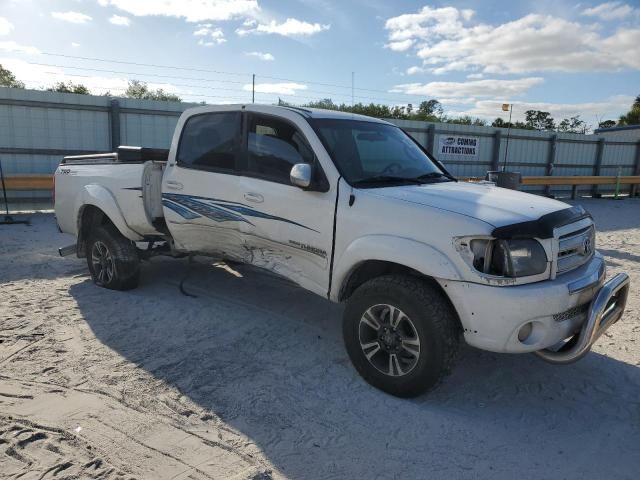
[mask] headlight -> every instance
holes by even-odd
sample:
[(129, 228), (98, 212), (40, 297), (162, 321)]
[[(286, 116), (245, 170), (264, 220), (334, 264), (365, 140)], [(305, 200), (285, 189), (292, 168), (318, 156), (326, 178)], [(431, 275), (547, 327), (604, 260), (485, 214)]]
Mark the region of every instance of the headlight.
[(548, 261), (544, 249), (540, 243), (533, 239), (505, 240), (477, 239), (471, 241), (469, 245), (473, 255), (473, 265), (475, 269), (482, 273), (495, 276), (515, 278), (543, 274), (546, 270)]

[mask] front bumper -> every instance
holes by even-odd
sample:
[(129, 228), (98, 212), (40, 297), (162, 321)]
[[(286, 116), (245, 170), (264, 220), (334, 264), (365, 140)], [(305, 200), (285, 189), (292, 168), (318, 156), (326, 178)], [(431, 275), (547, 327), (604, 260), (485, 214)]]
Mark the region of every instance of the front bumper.
[(562, 364), (570, 363), (578, 360), (588, 353), (591, 347), (606, 330), (620, 319), (625, 309), (630, 283), (628, 275), (624, 273), (619, 273), (608, 281), (604, 285), (598, 292), (589, 307), (588, 315), (579, 332), (568, 341), (553, 349), (540, 350), (535, 353), (543, 359), (551, 363)]
[[(591, 261), (577, 269), (559, 276), (555, 279), (518, 286), (493, 286), (464, 282), (442, 281), (442, 285), (456, 309), (463, 326), (465, 339), (468, 344), (484, 350), (507, 353), (539, 352), (547, 360), (557, 363), (567, 363), (583, 356), (603, 332), (620, 318), (624, 310), (630, 279), (624, 274), (619, 274), (605, 284), (606, 271), (603, 257), (597, 253)], [(565, 344), (565, 340), (573, 337), (572, 341)], [(528, 334), (523, 335), (524, 330), (530, 330)]]

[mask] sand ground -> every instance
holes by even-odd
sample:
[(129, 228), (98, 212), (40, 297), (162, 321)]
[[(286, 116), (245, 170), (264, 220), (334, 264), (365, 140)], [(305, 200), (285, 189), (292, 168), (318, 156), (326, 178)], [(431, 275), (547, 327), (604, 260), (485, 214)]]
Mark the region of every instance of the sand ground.
[[(0, 478), (268, 479), (272, 478), (337, 479), (489, 478), (496, 479), (638, 479), (640, 462), (640, 201), (587, 200), (579, 202), (592, 212), (598, 224), (598, 247), (607, 259), (610, 274), (623, 270), (630, 274), (633, 284), (626, 317), (607, 332), (586, 359), (566, 367), (550, 366), (531, 355), (509, 356), (464, 348), (456, 370), (435, 393), (404, 401), (384, 394), (365, 384), (351, 367), (341, 341), (341, 308), (272, 276), (245, 267), (230, 269), (201, 257), (190, 270), (185, 260), (156, 259), (144, 265), (140, 289), (118, 293), (93, 286), (83, 259), (57, 257), (56, 248), (70, 243), (70, 238), (57, 232), (52, 215), (34, 215), (32, 226), (0, 226)], [(198, 298), (182, 296), (177, 285), (187, 273), (186, 290)]]

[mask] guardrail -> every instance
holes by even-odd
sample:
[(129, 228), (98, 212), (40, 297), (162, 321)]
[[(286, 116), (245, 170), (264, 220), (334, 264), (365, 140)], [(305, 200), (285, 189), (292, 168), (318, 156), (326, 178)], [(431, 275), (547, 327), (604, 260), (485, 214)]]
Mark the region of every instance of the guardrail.
[(579, 186), (612, 185), (616, 185), (616, 190), (615, 194), (617, 198), (620, 185), (632, 185), (630, 196), (635, 196), (637, 184), (640, 184), (640, 176), (529, 176), (522, 178), (522, 185), (548, 186), (553, 185), (572, 185), (572, 191), (571, 198), (576, 199)]
[(5, 183), (7, 190), (53, 190), (53, 175), (18, 175), (16, 176), (5, 176)]
[[(572, 185), (572, 199), (576, 199), (578, 186), (611, 185), (631, 185), (635, 187), (640, 184), (640, 175), (635, 176), (527, 176), (522, 178), (522, 185), (539, 186), (562, 185)], [(53, 176), (49, 175), (19, 175), (17, 176), (6, 176), (5, 181), (7, 190), (53, 190)], [(480, 180), (480, 178), (470, 177), (465, 177), (460, 180)], [(632, 188), (632, 195), (635, 195), (636, 188)]]

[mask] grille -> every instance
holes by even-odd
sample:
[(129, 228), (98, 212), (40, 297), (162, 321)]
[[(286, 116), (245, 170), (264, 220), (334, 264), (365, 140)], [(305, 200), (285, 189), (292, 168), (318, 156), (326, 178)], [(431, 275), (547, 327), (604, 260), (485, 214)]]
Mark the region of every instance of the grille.
[(556, 322), (561, 322), (567, 320), (586, 314), (589, 307), (589, 303), (583, 305), (572, 308), (560, 313), (554, 314), (553, 317)]
[(566, 234), (559, 238), (559, 245), (557, 261), (557, 273), (559, 274), (567, 272), (579, 267), (589, 261), (595, 253), (595, 230), (593, 226), (588, 227)]

